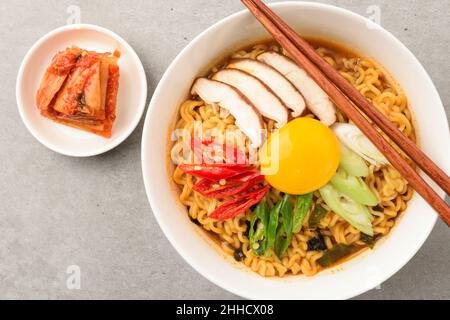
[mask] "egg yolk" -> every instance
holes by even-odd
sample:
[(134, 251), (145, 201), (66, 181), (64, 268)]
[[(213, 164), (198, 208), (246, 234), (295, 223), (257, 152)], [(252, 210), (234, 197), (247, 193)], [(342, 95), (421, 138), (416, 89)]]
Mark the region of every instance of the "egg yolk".
[(339, 143), (334, 133), (326, 126), (317, 120), (309, 118), (297, 118), (271, 134), (260, 150), (259, 154), (262, 174), (264, 174), (268, 183), (273, 187), (283, 192), (296, 195), (309, 193), (318, 189), (325, 185), (331, 178), (335, 174), (338, 167), (340, 155)]

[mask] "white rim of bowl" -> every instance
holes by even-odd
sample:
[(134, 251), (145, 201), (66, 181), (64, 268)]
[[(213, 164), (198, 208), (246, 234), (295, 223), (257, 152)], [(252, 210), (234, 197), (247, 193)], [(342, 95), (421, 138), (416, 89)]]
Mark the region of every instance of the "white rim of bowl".
[[(198, 272), (207, 279), (216, 285), (238, 296), (250, 299), (259, 299), (257, 294), (251, 296), (240, 292), (227, 282), (219, 278), (213, 278), (205, 268), (198, 262), (191, 258), (189, 254), (181, 251), (177, 244), (168, 227), (161, 223), (160, 216), (162, 209), (158, 204), (157, 200), (152, 197), (148, 180), (149, 172), (145, 164), (147, 161), (144, 150), (147, 143), (147, 132), (149, 129), (150, 123), (156, 112), (153, 103), (159, 95), (161, 90), (161, 85), (166, 79), (178, 60), (206, 34), (215, 30), (221, 27), (229, 21), (241, 15), (250, 14), (246, 8), (226, 17), (209, 27), (198, 35), (177, 55), (168, 68), (159, 82), (151, 100), (144, 123), (141, 151), (142, 157), (141, 159), (142, 171), (146, 193), (153, 213), (161, 229), (169, 241), (181, 257)], [(346, 291), (348, 292), (339, 299), (348, 299), (364, 293), (374, 288), (391, 277), (410, 261), (419, 250), (430, 234), (436, 223), (438, 215), (434, 215), (434, 220), (429, 229), (424, 232), (421, 238), (417, 241), (417, 245), (409, 256), (395, 265), (390, 272), (368, 282), (360, 288)], [(327, 10), (331, 10), (339, 14), (348, 16), (353, 19), (358, 19), (368, 23), (372, 23), (369, 19), (346, 9), (326, 4), (309, 2), (300, 2), (286, 1), (284, 2), (268, 4), (269, 7), (274, 8), (293, 5), (313, 7)], [(419, 61), (405, 45), (388, 31), (381, 26), (380, 30), (386, 36), (396, 43), (415, 63), (418, 67), (418, 71), (428, 80), (432, 83), (434, 91), (440, 102), (439, 109), (440, 115), (449, 126), (439, 94), (430, 77)], [(440, 189), (438, 193), (441, 197), (445, 197), (445, 193)], [(446, 171), (450, 171), (450, 162), (447, 166)], [(450, 141), (450, 132), (447, 138), (448, 145)]]
[[(36, 41), (28, 51), (23, 59), (19, 69), (16, 81), (16, 100), (20, 116), (28, 131), (43, 145), (53, 151), (66, 156), (77, 157), (89, 157), (98, 155), (109, 151), (115, 148), (128, 138), (136, 128), (140, 121), (145, 110), (148, 92), (147, 79), (145, 72), (145, 70), (139, 57), (132, 47), (120, 36), (114, 32), (106, 28), (92, 24), (74, 24), (70, 25), (64, 26), (55, 29), (49, 32)], [(76, 30), (78, 29), (83, 29), (97, 31), (106, 34), (117, 41), (126, 48), (129, 53), (131, 54), (133, 59), (137, 61), (139, 72), (142, 73), (144, 82), (142, 83), (144, 90), (144, 94), (139, 104), (138, 114), (139, 116), (134, 119), (126, 133), (117, 140), (113, 144), (100, 148), (96, 151), (84, 153), (76, 152), (72, 152), (60, 149), (59, 147), (46, 142), (26, 119), (23, 101), (19, 93), (21, 91), (20, 87), (23, 81), (24, 73), (24, 69), (30, 58), (38, 48), (46, 42), (50, 38), (60, 33), (70, 30)]]

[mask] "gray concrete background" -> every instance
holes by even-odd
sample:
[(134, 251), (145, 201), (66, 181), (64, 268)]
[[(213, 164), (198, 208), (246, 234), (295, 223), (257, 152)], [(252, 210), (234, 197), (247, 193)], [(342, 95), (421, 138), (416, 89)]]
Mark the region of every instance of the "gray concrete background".
[[(35, 41), (50, 30), (65, 24), (68, 17), (66, 10), (71, 4), (81, 7), (82, 22), (102, 25), (120, 34), (135, 48), (145, 67), (148, 79), (150, 97), (164, 71), (178, 52), (195, 36), (207, 27), (230, 14), (243, 8), (238, 0), (214, 1), (206, 0), (98, 1), (61, 1), (1, 0), (0, 5), (0, 62), (1, 78), (0, 157), (2, 164), (0, 171), (0, 298), (79, 299), (83, 298), (114, 299), (136, 298), (141, 299), (224, 299), (237, 297), (209, 282), (189, 266), (172, 248), (155, 221), (146, 197), (141, 175), (140, 152), (142, 125), (118, 148), (101, 156), (85, 159), (68, 158), (48, 150), (33, 138), (23, 125), (16, 107), (15, 92), (16, 75), (23, 56)], [(450, 84), (448, 56), (450, 45), (450, 0), (390, 0), (329, 0), (324, 2), (340, 6), (366, 16), (369, 5), (380, 5), (382, 25), (410, 48), (429, 72), (441, 95), (448, 115), (450, 111)], [(450, 279), (448, 272), (450, 252), (448, 227), (439, 221), (429, 239), (416, 256), (399, 272), (379, 288), (357, 297), (361, 299), (450, 299)], [(66, 268), (73, 263), (81, 267), (81, 290), (68, 290), (66, 286)]]

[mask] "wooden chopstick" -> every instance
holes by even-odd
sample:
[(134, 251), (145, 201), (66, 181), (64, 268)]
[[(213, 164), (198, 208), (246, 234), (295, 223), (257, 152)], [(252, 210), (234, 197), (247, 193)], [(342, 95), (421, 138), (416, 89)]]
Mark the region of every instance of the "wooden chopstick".
[[(445, 202), (423, 179), (391, 145), (376, 130), (352, 104), (344, 94), (320, 71), (316, 65), (307, 58), (297, 47), (259, 8), (255, 3), (258, 0), (241, 0), (244, 4), (274, 38), (291, 56), (296, 63), (303, 68), (320, 87), (327, 93), (330, 98), (336, 105), (374, 144), (385, 156), (388, 160), (400, 173), (408, 182), (439, 214), (449, 227), (450, 225), (450, 208)], [(435, 178), (431, 174), (430, 178)]]
[(310, 60), (359, 108), (394, 142), (401, 148), (406, 155), (410, 158), (429, 176), (448, 194), (450, 194), (450, 179), (446, 173), (440, 168), (412, 141), (393, 125), (391, 121), (381, 112), (335, 69), (320, 56), (309, 43), (300, 36), (260, 0), (252, 0), (255, 6), (268, 17), (299, 50)]

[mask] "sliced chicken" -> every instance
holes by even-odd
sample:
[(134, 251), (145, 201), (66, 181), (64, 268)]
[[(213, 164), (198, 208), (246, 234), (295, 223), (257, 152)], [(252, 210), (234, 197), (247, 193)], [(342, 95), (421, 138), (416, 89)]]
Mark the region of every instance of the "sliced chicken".
[(334, 104), (331, 101), (328, 96), (310, 76), (292, 60), (284, 55), (271, 51), (269, 52), (265, 52), (257, 56), (258, 60), (271, 66), (277, 70), (287, 78), (302, 94), (306, 101), (306, 105), (310, 110), (313, 113), (326, 125), (329, 126), (336, 121), (336, 112)]
[(273, 68), (264, 63), (251, 59), (237, 59), (232, 61), (226, 68), (238, 69), (247, 72), (260, 80), (270, 88), (292, 112), (292, 117), (297, 117), (301, 115), (305, 108), (305, 101), (299, 91), (281, 74)]
[(200, 96), (199, 97), (208, 104), (216, 104), (223, 108), (229, 110), (236, 120), (236, 124), (240, 129), (250, 140), (254, 148), (260, 147), (262, 143), (263, 131), (263, 123), (260, 114), (247, 98), (237, 89), (225, 83), (218, 81), (205, 78), (197, 78), (194, 83), (191, 90), (191, 94)]
[(279, 128), (285, 125), (288, 120), (288, 113), (286, 108), (280, 99), (262, 82), (257, 78), (243, 71), (236, 69), (224, 69), (214, 74), (212, 78), (230, 85), (234, 87), (247, 97), (263, 116), (276, 121), (276, 127)]

